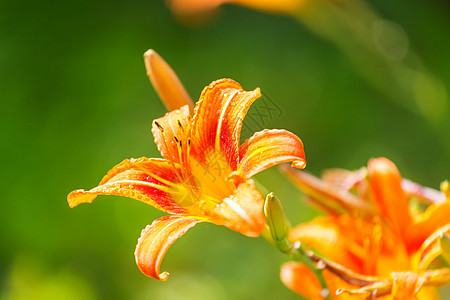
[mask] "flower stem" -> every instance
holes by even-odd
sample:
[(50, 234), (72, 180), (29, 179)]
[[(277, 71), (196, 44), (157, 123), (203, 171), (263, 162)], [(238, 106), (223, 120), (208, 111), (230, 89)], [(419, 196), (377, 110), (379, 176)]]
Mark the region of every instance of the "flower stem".
[(326, 266), (319, 263), (321, 262), (315, 263), (310, 257), (307, 252), (299, 242), (295, 243), (288, 254), (292, 258), (296, 261), (300, 262), (306, 265), (315, 275), (319, 281), (321, 286), (321, 290), (320, 294), (324, 299), (331, 300), (330, 290), (329, 289), (323, 274), (324, 267)]
[(320, 262), (315, 262), (308, 253), (298, 241), (293, 246), (287, 238), (282, 241), (275, 241), (272, 237), (269, 228), (266, 228), (261, 234), (262, 237), (272, 245), (276, 247), (279, 251), (286, 254), (296, 261), (302, 263), (308, 267), (315, 275), (320, 283), (321, 289), (320, 293), (323, 298), (327, 300), (331, 300), (330, 291), (323, 275), (323, 271), (324, 267)]

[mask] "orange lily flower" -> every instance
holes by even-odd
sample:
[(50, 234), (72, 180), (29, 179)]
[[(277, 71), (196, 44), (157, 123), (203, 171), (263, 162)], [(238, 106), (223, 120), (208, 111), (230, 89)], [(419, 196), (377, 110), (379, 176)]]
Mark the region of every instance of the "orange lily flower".
[[(289, 178), (308, 195), (308, 199), (325, 210), (329, 216), (318, 217), (308, 223), (297, 226), (290, 233), (289, 238), (294, 242), (301, 242), (316, 250), (327, 259), (323, 259), (311, 254), (316, 261), (325, 266), (324, 275), (334, 298), (339, 299), (363, 299), (379, 297), (386, 299), (438, 299), (437, 290), (432, 287), (450, 283), (450, 268), (428, 269), (429, 265), (442, 253), (439, 237), (450, 233), (450, 199), (445, 199), (444, 194), (418, 185), (402, 178), (394, 163), (385, 158), (377, 158), (369, 161), (368, 168), (353, 172), (342, 170), (328, 171), (321, 180), (301, 171), (283, 169)], [(321, 299), (319, 283), (312, 272), (303, 265), (295, 262), (289, 262), (282, 267), (281, 278), (285, 285), (309, 299)], [(424, 212), (416, 213), (408, 206), (411, 197), (424, 199), (434, 203), (428, 206)]]
[[(264, 130), (255, 134), (240, 145), (240, 133), (243, 120), (250, 106), (261, 94), (258, 88), (252, 91), (244, 91), (238, 83), (230, 79), (222, 79), (212, 83), (204, 89), (191, 115), (189, 109), (189, 105), (185, 105), (152, 122), (152, 132), (159, 150), (164, 158), (151, 158), (127, 159), (112, 168), (103, 178), (98, 186), (90, 190), (75, 190), (68, 195), (69, 206), (74, 207), (81, 203), (90, 203), (99, 195), (112, 195), (125, 196), (141, 201), (170, 214), (156, 220), (142, 231), (135, 252), (135, 256), (138, 267), (145, 275), (161, 280), (167, 280), (169, 273), (159, 271), (161, 262), (169, 247), (190, 228), (200, 222), (209, 222), (227, 227), (250, 237), (257, 237), (265, 228), (265, 219), (263, 213), (263, 200), (251, 177), (255, 174), (277, 164), (293, 161), (293, 166), (302, 168), (306, 165), (302, 140), (292, 133), (284, 130)], [(163, 84), (156, 86), (160, 95), (173, 95), (178, 93), (176, 88), (172, 89), (172, 93), (165, 93), (164, 88), (177, 86), (163, 80), (171, 76), (162, 78)], [(168, 65), (161, 64), (163, 74), (167, 74)], [(147, 52), (147, 58), (154, 54)]]

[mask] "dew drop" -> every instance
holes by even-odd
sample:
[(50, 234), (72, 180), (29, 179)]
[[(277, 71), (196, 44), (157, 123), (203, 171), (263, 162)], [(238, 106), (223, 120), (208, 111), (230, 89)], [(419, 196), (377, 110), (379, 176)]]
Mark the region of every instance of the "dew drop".
[(322, 289), (320, 293), (323, 298), (324, 298), (328, 297), (330, 293), (329, 289), (325, 288), (326, 289)]
[(322, 270), (326, 267), (326, 266), (323, 260), (318, 260), (316, 264), (315, 265), (317, 269)]

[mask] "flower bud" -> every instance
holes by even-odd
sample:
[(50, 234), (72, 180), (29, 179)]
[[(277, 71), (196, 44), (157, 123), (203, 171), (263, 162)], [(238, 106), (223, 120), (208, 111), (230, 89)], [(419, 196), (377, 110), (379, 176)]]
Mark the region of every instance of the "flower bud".
[(189, 105), (191, 112), (194, 108), (194, 104), (177, 75), (165, 60), (158, 55), (155, 51), (150, 49), (144, 54), (145, 64), (148, 76), (152, 84), (168, 111), (178, 109), (185, 105)]
[(267, 195), (265, 202), (264, 211), (265, 217), (273, 239), (277, 242), (284, 241), (287, 237), (288, 232), (288, 228), (280, 201), (278, 199), (273, 193)]
[(444, 192), (445, 197), (448, 199), (450, 199), (450, 184), (448, 180), (443, 181), (440, 185), (440, 188), (442, 192), (443, 194)]

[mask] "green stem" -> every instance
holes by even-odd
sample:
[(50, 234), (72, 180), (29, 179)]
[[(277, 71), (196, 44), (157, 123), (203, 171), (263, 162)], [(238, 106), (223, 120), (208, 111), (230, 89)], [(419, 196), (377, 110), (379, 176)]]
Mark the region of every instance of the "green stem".
[(279, 251), (286, 254), (296, 261), (302, 263), (308, 267), (315, 275), (319, 281), (321, 288), (321, 295), (324, 299), (328, 300), (332, 300), (328, 286), (323, 275), (323, 268), (317, 265), (317, 264), (310, 256), (307, 252), (299, 242), (291, 245), (288, 239), (286, 238), (280, 241), (275, 241), (272, 237), (269, 228), (267, 228), (261, 233), (261, 237), (262, 237), (272, 245), (276, 247)]
[(317, 265), (310, 257), (301, 244), (297, 248), (294, 243), (294, 247), (291, 247), (291, 251), (287, 254), (296, 261), (301, 262), (307, 266), (315, 275), (319, 281), (321, 288), (321, 295), (324, 299), (331, 300), (330, 290), (329, 289), (323, 274), (323, 267)]

